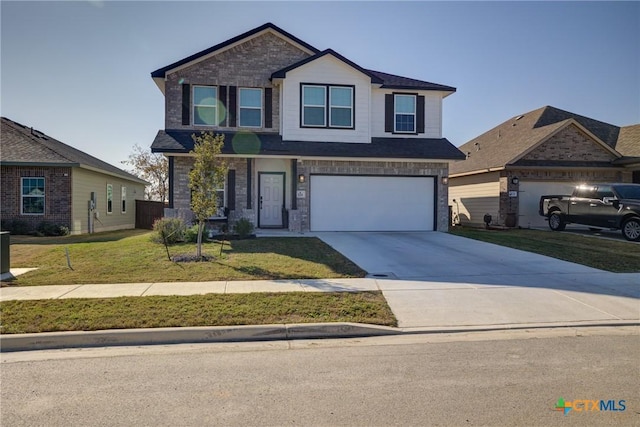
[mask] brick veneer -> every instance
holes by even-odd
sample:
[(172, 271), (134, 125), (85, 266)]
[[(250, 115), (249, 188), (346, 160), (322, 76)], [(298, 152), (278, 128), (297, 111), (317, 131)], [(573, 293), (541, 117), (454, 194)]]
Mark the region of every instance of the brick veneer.
[[(2, 220), (11, 220), (18, 219), (26, 222), (33, 230), (43, 221), (69, 227), (71, 226), (71, 191), (72, 169), (67, 167), (35, 167), (1, 166), (1, 203), (0, 216)], [(45, 215), (21, 215), (21, 181), (22, 177), (45, 177)]]
[[(272, 73), (305, 58), (310, 55), (282, 39), (270, 33), (266, 33), (191, 66), (168, 74), (165, 86), (165, 129), (194, 129), (205, 130), (213, 128), (200, 126), (183, 126), (181, 121), (182, 115), (182, 84), (211, 85), (225, 85), (241, 87), (273, 88), (272, 99), (272, 109), (273, 113), (272, 128), (253, 128), (254, 131), (279, 131), (279, 119), (280, 93), (278, 87), (273, 87), (270, 78)], [(227, 130), (238, 129), (221, 126), (214, 129)]]
[(534, 160), (555, 161), (559, 160), (578, 161), (610, 161), (616, 158), (611, 152), (600, 146), (575, 126), (569, 126), (556, 134), (523, 157), (522, 160)]

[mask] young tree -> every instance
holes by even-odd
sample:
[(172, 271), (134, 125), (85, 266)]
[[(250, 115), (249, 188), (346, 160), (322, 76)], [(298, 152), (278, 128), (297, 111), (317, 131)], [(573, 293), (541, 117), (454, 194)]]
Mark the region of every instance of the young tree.
[(224, 135), (219, 134), (215, 135), (211, 132), (203, 132), (198, 137), (195, 133), (192, 137), (195, 143), (194, 148), (190, 153), (194, 158), (194, 165), (189, 174), (189, 186), (192, 192), (191, 201), (191, 208), (198, 222), (197, 251), (197, 257), (202, 259), (202, 236), (206, 220), (217, 213), (218, 201), (215, 191), (223, 186), (227, 168), (226, 164), (220, 156), (224, 142)]
[(129, 155), (129, 159), (121, 162), (132, 167), (129, 172), (137, 176), (142, 179), (151, 183), (145, 190), (145, 198), (148, 200), (154, 200), (163, 202), (167, 202), (168, 190), (168, 160), (164, 155), (146, 150), (136, 144), (133, 148), (133, 153)]

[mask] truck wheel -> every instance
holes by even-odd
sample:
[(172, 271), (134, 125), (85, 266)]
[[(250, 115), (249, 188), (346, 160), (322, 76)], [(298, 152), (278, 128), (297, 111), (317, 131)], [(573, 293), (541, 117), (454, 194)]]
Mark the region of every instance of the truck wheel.
[(622, 233), (626, 240), (633, 241), (640, 241), (640, 218), (630, 218), (623, 222), (622, 229)]
[(562, 231), (564, 230), (566, 225), (560, 213), (558, 212), (554, 212), (550, 214), (548, 222), (551, 229), (551, 230), (556, 231)]

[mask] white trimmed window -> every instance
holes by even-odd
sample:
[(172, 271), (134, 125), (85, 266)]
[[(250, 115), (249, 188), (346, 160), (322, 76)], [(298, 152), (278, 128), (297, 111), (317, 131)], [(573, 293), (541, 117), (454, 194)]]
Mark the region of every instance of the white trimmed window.
[(113, 211), (113, 185), (111, 184), (107, 184), (106, 192), (107, 200), (107, 214), (111, 214)]
[(45, 211), (45, 177), (29, 177), (21, 179), (21, 213), (25, 215), (44, 215)]
[(127, 190), (125, 186), (121, 186), (121, 213), (124, 214), (126, 213), (126, 194), (127, 196), (126, 190)]
[(262, 102), (263, 98), (262, 89), (250, 88), (239, 88), (239, 127), (262, 127)]
[(394, 97), (394, 132), (401, 133), (416, 133), (416, 95), (402, 95), (396, 94)]
[(214, 126), (218, 124), (217, 99), (217, 87), (213, 86), (197, 86), (193, 85), (193, 124), (195, 125)]
[(326, 127), (326, 86), (308, 85), (302, 85), (302, 126), (319, 127)]
[(329, 100), (330, 110), (329, 127), (353, 128), (353, 88), (349, 87), (329, 86)]

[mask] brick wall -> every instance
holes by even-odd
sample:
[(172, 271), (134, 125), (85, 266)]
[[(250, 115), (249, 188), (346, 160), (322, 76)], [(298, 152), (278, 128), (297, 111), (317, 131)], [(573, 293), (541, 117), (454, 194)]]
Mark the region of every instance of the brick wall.
[[(20, 220), (26, 222), (33, 230), (43, 221), (71, 228), (71, 189), (72, 169), (67, 167), (33, 167), (1, 166), (0, 216), (3, 221), (10, 220)], [(21, 181), (22, 177), (45, 177), (45, 215), (21, 215)]]
[[(310, 55), (271, 33), (266, 33), (191, 66), (177, 71), (168, 75), (165, 85), (165, 129), (193, 129), (206, 130), (212, 127), (194, 126), (183, 126), (181, 121), (182, 115), (182, 83), (201, 85), (222, 85), (244, 87), (273, 88), (272, 102), (273, 120), (272, 128), (251, 129), (257, 131), (279, 131), (279, 115), (280, 95), (279, 88), (272, 85), (270, 77), (273, 72), (306, 58)], [(216, 129), (229, 130), (238, 129), (221, 126)]]
[(574, 124), (562, 130), (522, 158), (522, 160), (543, 160), (556, 161), (560, 160), (571, 161), (610, 161), (616, 158), (614, 155), (602, 147), (581, 131)]

